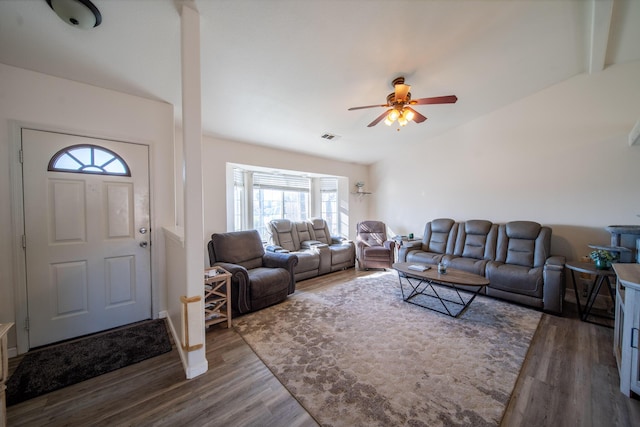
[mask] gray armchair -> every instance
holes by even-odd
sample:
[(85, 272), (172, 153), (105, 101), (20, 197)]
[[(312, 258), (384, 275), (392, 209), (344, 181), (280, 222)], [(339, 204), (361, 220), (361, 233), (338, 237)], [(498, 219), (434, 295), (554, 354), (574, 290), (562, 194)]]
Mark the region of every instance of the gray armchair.
[(359, 268), (367, 270), (370, 268), (391, 268), (395, 258), (395, 242), (387, 239), (385, 222), (368, 220), (370, 221), (363, 221), (358, 223), (356, 229), (357, 233), (356, 242), (356, 254)]
[(295, 291), (294, 269), (298, 261), (297, 255), (286, 253), (265, 252), (259, 233), (255, 230), (212, 234), (208, 247), (210, 265), (222, 267), (231, 273), (232, 307), (235, 313), (245, 313), (258, 310), (282, 301)]

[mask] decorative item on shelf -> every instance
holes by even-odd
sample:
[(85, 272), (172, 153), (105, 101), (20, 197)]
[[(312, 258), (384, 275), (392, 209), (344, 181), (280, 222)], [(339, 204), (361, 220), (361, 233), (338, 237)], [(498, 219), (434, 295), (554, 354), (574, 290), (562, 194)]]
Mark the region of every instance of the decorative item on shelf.
[(357, 181), (355, 185), (356, 189), (356, 192), (352, 194), (355, 194), (359, 196), (373, 194), (370, 192), (368, 192), (364, 190), (365, 183), (361, 181)]
[(616, 258), (612, 253), (606, 250), (598, 249), (591, 252), (589, 256), (594, 262), (596, 269), (602, 270), (611, 268), (611, 262), (615, 260)]

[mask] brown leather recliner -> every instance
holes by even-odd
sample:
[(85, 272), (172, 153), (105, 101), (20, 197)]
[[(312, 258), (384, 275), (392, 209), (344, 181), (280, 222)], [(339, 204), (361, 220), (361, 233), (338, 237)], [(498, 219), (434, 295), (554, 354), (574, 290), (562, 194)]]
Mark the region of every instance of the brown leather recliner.
[(245, 313), (258, 310), (282, 301), (295, 291), (294, 269), (298, 261), (297, 256), (287, 253), (281, 253), (265, 252), (259, 233), (255, 230), (211, 234), (211, 239), (208, 244), (209, 257), (211, 266), (219, 266), (231, 273), (232, 307), (235, 313)]
[(357, 223), (356, 252), (359, 268), (367, 270), (370, 268), (391, 268), (395, 258), (395, 242), (387, 239), (386, 228), (385, 222), (368, 220)]

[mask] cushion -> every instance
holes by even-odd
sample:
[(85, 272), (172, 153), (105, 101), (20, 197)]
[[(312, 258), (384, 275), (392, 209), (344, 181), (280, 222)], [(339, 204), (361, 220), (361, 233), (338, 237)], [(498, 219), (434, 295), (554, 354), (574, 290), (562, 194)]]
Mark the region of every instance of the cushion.
[(245, 268), (250, 269), (262, 266), (262, 258), (264, 255), (264, 250), (260, 236), (257, 230), (250, 230), (248, 231), (225, 233), (213, 233), (212, 238), (213, 246), (216, 256), (218, 262), (224, 262), (242, 265)]

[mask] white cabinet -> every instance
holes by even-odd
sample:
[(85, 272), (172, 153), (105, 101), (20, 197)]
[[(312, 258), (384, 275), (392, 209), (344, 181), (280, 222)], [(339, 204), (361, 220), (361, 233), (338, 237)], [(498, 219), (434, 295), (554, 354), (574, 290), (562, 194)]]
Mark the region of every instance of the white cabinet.
[(614, 349), (620, 377), (620, 389), (625, 395), (630, 396), (632, 392), (640, 395), (640, 354), (639, 350), (640, 330), (640, 264), (633, 264), (614, 264), (613, 268), (617, 274), (615, 326), (614, 333)]

